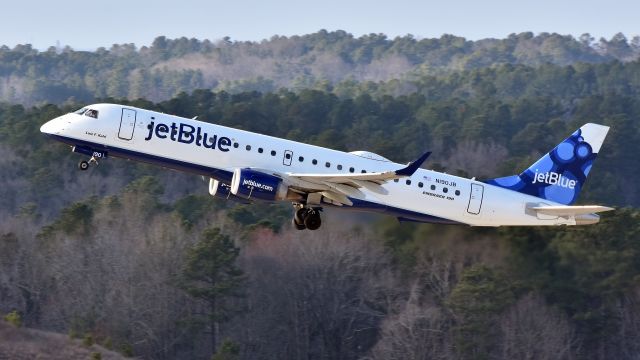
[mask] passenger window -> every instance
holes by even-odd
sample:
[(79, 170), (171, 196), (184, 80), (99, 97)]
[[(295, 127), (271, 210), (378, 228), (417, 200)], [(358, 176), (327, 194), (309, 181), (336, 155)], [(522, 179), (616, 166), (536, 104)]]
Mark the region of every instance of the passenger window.
[(263, 153), (263, 148), (258, 148), (258, 153)]
[(446, 188), (443, 188), (443, 192), (446, 193), (448, 192), (448, 188), (444, 187)]
[(411, 180), (407, 179), (406, 181), (406, 185), (411, 185)]
[(290, 153), (286, 153), (285, 156), (286, 159), (291, 159), (291, 154)]
[(418, 185), (419, 188), (422, 188), (424, 184), (421, 182), (419, 182)]
[(354, 173), (355, 171), (356, 170), (352, 167), (350, 167), (349, 170), (350, 173)]
[(436, 190), (436, 186), (435, 185), (431, 185), (430, 188), (432, 190)]
[(304, 161), (304, 157), (303, 156), (299, 156), (299, 162), (303, 162)]
[(325, 165), (327, 168), (330, 168), (331, 164), (330, 166), (330, 162), (326, 162)]
[(342, 170), (342, 165), (337, 165), (337, 169), (340, 170)]
[(249, 151), (251, 150), (251, 146), (250, 145), (246, 145), (246, 150)]
[(238, 148), (239, 147), (239, 143), (235, 142), (233, 145), (234, 148)]
[(399, 182), (399, 179), (394, 179), (394, 182), (397, 182), (395, 183)]
[(313, 159), (312, 162), (313, 165), (317, 165), (317, 160), (315, 159)]
[(272, 156), (275, 156), (276, 155), (276, 151), (274, 150), (272, 150), (271, 153)]
[(455, 193), (456, 196), (459, 196), (460, 195), (460, 191), (458, 190), (456, 190)]
[(362, 170), (361, 173), (367, 173), (367, 171), (366, 170)]

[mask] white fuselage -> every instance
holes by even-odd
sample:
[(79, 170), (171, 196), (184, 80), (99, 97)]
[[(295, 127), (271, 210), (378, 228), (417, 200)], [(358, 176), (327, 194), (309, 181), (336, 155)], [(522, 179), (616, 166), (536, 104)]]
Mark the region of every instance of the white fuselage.
[[(64, 115), (43, 125), (42, 131), (71, 145), (87, 147), (107, 152), (111, 155), (149, 162), (210, 177), (229, 184), (233, 171), (238, 168), (250, 168), (272, 173), (295, 173), (330, 174), (392, 171), (404, 166), (371, 153), (361, 152), (353, 154), (208, 123), (127, 106), (107, 104), (99, 104), (90, 107), (99, 111), (98, 119), (76, 114)], [(526, 210), (532, 206), (558, 205), (553, 202), (469, 179), (420, 168), (411, 176), (382, 184), (387, 193), (383, 195), (362, 189), (357, 198), (353, 197), (353, 208), (384, 212), (409, 220), (441, 220), (478, 226), (524, 225), (575, 225), (573, 218), (542, 215)], [(197, 138), (206, 134), (206, 138)]]

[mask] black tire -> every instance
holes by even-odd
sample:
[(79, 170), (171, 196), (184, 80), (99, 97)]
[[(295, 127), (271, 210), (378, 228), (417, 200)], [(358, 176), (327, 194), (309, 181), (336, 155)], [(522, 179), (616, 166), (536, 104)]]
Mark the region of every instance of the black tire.
[(78, 163), (78, 166), (79, 170), (84, 171), (88, 169), (89, 168), (89, 164), (88, 162), (83, 160)]
[(299, 225), (303, 225), (306, 217), (308, 213), (309, 209), (305, 208), (300, 208), (295, 211), (294, 218), (294, 222)]
[(309, 211), (309, 212), (305, 218), (304, 224), (308, 230), (317, 230), (321, 225), (321, 218), (319, 212), (315, 211)]
[(305, 227), (304, 223), (300, 224), (297, 223), (295, 219), (292, 219), (292, 223), (295, 229), (300, 230), (304, 230), (306, 229), (306, 225)]

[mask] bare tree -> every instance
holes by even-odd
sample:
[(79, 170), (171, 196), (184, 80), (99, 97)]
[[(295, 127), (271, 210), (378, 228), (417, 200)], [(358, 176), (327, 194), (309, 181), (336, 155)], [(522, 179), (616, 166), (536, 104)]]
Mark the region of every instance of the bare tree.
[(237, 325), (247, 341), (244, 352), (246, 358), (343, 359), (353, 359), (365, 354), (375, 340), (380, 322), (385, 315), (390, 299), (394, 297), (395, 280), (389, 269), (388, 258), (380, 247), (362, 236), (351, 233), (327, 232), (285, 233), (278, 236), (263, 231), (248, 244), (243, 256), (244, 268), (250, 280), (248, 300), (249, 312)]
[(492, 357), (503, 359), (570, 359), (574, 357), (572, 350), (576, 343), (576, 338), (573, 328), (564, 314), (548, 306), (541, 297), (533, 294), (529, 294), (524, 296), (517, 302), (503, 313), (499, 320), (501, 351)]

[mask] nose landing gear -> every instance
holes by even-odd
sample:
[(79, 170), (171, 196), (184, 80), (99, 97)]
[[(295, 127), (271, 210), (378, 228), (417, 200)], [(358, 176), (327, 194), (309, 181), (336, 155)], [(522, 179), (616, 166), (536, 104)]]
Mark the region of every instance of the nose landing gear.
[(83, 160), (78, 163), (78, 168), (82, 171), (86, 171), (93, 162), (96, 166), (97, 165), (99, 164), (95, 155), (94, 155), (87, 161)]
[(322, 222), (321, 219), (320, 212), (323, 209), (319, 207), (306, 207), (301, 204), (295, 204), (296, 210), (292, 222), (294, 226), (298, 230), (302, 230), (306, 229), (311, 230), (316, 230), (320, 227)]
[(92, 156), (88, 161), (83, 160), (78, 163), (78, 169), (82, 171), (86, 171), (92, 163), (93, 164), (98, 165), (98, 159), (107, 159), (107, 153), (100, 151), (93, 151), (90, 149), (76, 146), (72, 148), (72, 152), (75, 152)]

